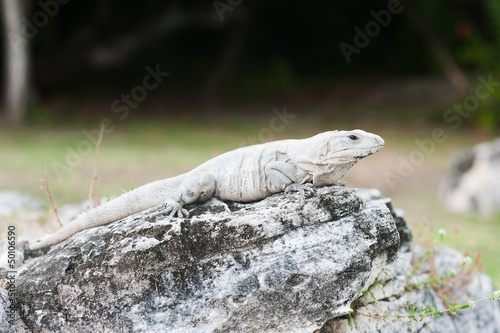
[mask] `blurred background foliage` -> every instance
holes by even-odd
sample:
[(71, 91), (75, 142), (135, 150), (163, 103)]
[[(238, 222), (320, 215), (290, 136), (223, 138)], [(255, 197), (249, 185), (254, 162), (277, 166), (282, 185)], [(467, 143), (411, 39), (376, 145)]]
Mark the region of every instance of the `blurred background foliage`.
[[(473, 28), (469, 25), (463, 25), (457, 26), (457, 33), (464, 37), (462, 43), (457, 46), (456, 53), (457, 59), (463, 68), (478, 71), (484, 73), (492, 73), (494, 77), (500, 77), (500, 2), (495, 0), (484, 0), (481, 5), (485, 13), (482, 24), (482, 28)], [(478, 111), (473, 114), (473, 118), (484, 128), (491, 130), (497, 129), (500, 124), (500, 88), (493, 92), (493, 98), (487, 100)], [(483, 33), (477, 33), (480, 29)]]
[[(356, 26), (364, 31), (366, 23), (374, 20), (372, 13), (387, 9), (388, 1), (306, 2), (233, 0), (207, 1), (169, 1), (149, 0), (145, 2), (109, 0), (73, 0), (61, 5), (54, 0), (37, 1), (26, 0), (24, 17), (34, 25), (37, 12), (46, 12), (47, 2), (59, 5), (57, 12), (29, 38), (30, 78), (29, 102), (24, 110), (27, 121), (49, 121), (51, 117), (77, 119), (79, 111), (88, 116), (88, 110), (70, 109), (60, 105), (64, 100), (79, 103), (98, 100), (110, 101), (140, 82), (146, 65), (161, 64), (162, 69), (171, 73), (167, 83), (150, 94), (164, 102), (163, 108), (141, 108), (140, 116), (168, 116), (179, 111), (171, 105), (195, 106), (199, 113), (208, 105), (231, 104), (256, 104), (263, 101), (298, 99), (315, 101), (325, 99), (344, 83), (355, 80), (356, 84), (349, 89), (353, 95), (365, 85), (402, 77), (445, 76), (447, 64), (440, 60), (439, 49), (445, 50), (456, 65), (469, 79), (473, 87), (476, 75), (493, 73), (493, 77), (499, 76), (500, 4), (497, 0), (441, 0), (400, 1), (402, 12), (392, 15), (390, 23), (357, 54), (352, 54), (352, 62), (348, 64), (339, 46), (343, 42), (353, 45)], [(499, 107), (500, 91), (496, 90), (494, 98), (490, 99), (473, 115), (474, 121), (469, 124), (492, 131), (500, 122)]]

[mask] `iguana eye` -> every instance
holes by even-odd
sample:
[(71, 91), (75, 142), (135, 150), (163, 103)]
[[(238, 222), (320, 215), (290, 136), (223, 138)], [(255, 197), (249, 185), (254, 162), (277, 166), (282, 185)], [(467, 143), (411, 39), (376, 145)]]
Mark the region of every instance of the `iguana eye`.
[(350, 135), (349, 137), (350, 139), (356, 141), (354, 140), (358, 140), (358, 137), (355, 135)]

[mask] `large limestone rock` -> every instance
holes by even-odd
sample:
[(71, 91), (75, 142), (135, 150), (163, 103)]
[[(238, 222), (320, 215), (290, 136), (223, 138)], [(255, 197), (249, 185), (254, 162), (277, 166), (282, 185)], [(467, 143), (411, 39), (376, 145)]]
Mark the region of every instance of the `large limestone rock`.
[[(32, 332), (302, 332), (309, 333), (392, 332), (483, 333), (500, 332), (500, 301), (484, 301), (469, 309), (459, 311), (457, 317), (444, 314), (440, 317), (414, 321), (407, 320), (376, 319), (381, 314), (408, 315), (407, 304), (421, 308), (435, 304), (440, 309), (446, 308), (440, 296), (443, 290), (419, 287), (420, 282), (429, 280), (430, 276), (444, 276), (453, 271), (458, 274), (445, 285), (449, 298), (462, 304), (491, 295), (494, 290), (490, 278), (482, 274), (470, 274), (464, 265), (464, 256), (456, 250), (441, 247), (415, 271), (414, 260), (423, 257), (425, 251), (412, 246), (412, 234), (405, 221), (401, 210), (392, 208), (390, 199), (383, 198), (378, 190), (362, 190), (357, 193), (343, 187), (323, 187), (316, 190), (316, 196), (305, 198), (298, 194), (290, 195), (278, 194), (259, 202), (244, 204), (226, 204), (216, 200), (190, 207), (191, 219), (167, 218), (153, 209), (105, 226), (84, 231), (53, 248), (49, 253), (31, 261), (22, 269), (16, 282), (18, 291), (16, 299), (21, 305), (20, 317)], [(356, 317), (356, 327), (350, 327), (346, 314), (351, 313)], [(375, 279), (384, 284), (372, 288)], [(369, 287), (371, 295), (362, 295)]]
[(455, 158), (442, 192), (447, 206), (451, 211), (460, 213), (469, 212), (477, 212), (486, 217), (490, 216), (496, 211), (500, 211), (500, 138), (490, 142), (483, 143), (476, 145), (473, 149), (458, 153)]
[[(372, 284), (383, 268), (397, 259), (401, 235), (390, 210), (389, 200), (375, 200), (369, 192), (366, 205), (351, 189), (339, 187), (324, 187), (316, 190), (316, 196), (305, 198), (298, 194), (288, 195), (278, 194), (256, 203), (227, 205), (215, 200), (200, 206), (193, 206), (190, 219), (169, 218), (156, 214), (154, 209), (130, 217), (109, 225), (84, 231), (53, 248), (49, 253), (30, 262), (18, 277), (18, 299), (22, 305), (21, 318), (33, 332), (236, 332), (312, 332), (320, 327), (329, 319), (344, 315), (351, 311), (350, 306)], [(403, 236), (408, 240), (409, 231)]]

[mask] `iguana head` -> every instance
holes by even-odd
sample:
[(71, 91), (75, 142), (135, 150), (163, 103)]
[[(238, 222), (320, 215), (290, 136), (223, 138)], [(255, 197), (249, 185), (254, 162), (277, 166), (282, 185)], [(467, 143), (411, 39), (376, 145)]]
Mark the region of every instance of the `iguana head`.
[(321, 133), (303, 141), (304, 145), (299, 149), (302, 151), (295, 151), (292, 159), (299, 167), (313, 175), (313, 181), (315, 185), (322, 185), (331, 184), (341, 178), (358, 160), (370, 155), (382, 149), (384, 145), (384, 141), (380, 136), (357, 129), (350, 131), (332, 131)]

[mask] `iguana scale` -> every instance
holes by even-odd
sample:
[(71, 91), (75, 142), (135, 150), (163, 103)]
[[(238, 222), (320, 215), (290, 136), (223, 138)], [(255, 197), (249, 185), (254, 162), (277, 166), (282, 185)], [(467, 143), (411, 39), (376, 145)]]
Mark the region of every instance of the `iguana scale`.
[(108, 224), (146, 209), (160, 205), (165, 205), (165, 213), (180, 217), (189, 213), (182, 206), (198, 201), (205, 201), (212, 197), (228, 201), (247, 202), (262, 199), (274, 193), (296, 191), (312, 191), (311, 186), (335, 185), (357, 161), (378, 151), (383, 148), (384, 140), (379, 136), (360, 130), (351, 131), (332, 131), (321, 133), (310, 138), (299, 140), (282, 140), (240, 148), (220, 155), (206, 162), (189, 172), (178, 176), (153, 182), (132, 190), (109, 202), (85, 212), (53, 234), (41, 241), (30, 244), (29, 249), (36, 250), (56, 244), (83, 230)]

